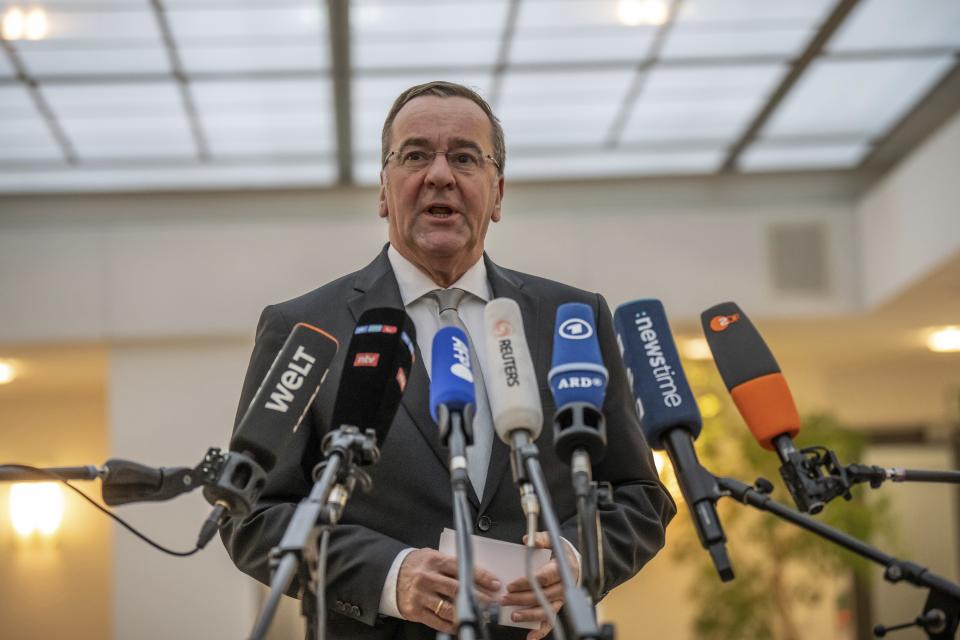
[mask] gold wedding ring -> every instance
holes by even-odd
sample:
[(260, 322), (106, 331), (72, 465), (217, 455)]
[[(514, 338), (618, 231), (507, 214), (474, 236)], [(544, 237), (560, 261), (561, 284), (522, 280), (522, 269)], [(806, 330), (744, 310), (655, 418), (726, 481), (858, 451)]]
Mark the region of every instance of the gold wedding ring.
[(436, 616), (440, 617), (440, 612), (445, 604), (445, 600), (442, 598), (440, 598), (435, 608), (434, 607), (434, 612)]

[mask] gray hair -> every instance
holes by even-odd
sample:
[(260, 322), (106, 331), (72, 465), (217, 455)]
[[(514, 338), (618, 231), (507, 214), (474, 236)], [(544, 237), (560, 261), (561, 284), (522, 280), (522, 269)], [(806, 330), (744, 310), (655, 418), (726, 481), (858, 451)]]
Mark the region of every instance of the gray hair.
[(411, 87), (402, 92), (393, 103), (384, 123), (381, 136), (381, 167), (385, 164), (390, 150), (392, 126), (396, 116), (403, 106), (415, 98), (423, 96), (452, 97), (461, 97), (466, 98), (478, 105), (488, 117), (492, 130), (493, 157), (496, 162), (499, 176), (504, 174), (506, 152), (503, 128), (487, 102), (475, 91), (463, 85), (446, 81), (433, 81)]

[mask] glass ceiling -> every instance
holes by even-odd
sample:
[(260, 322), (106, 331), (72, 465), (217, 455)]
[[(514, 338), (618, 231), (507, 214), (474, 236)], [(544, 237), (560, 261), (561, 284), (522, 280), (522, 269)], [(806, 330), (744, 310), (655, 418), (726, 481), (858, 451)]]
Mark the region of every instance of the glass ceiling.
[[(406, 87), (432, 79), (450, 79), (473, 87), (488, 99), (504, 125), (508, 150), (507, 174), (510, 179), (533, 180), (856, 168), (957, 64), (960, 57), (960, 0), (860, 0), (842, 21), (832, 20), (838, 0), (354, 0), (348, 3), (348, 29), (323, 0), (0, 0), (0, 192), (298, 186), (377, 183), (381, 125), (393, 99)], [(331, 33), (344, 45), (334, 55)], [(336, 104), (349, 104), (348, 113), (336, 113)]]

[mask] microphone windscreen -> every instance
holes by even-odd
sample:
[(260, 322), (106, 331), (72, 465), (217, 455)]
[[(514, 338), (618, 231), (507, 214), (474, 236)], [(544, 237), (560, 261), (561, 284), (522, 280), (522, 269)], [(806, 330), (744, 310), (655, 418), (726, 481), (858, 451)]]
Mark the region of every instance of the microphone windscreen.
[(265, 471), (271, 470), (276, 461), (276, 452), (282, 449), (282, 441), (296, 430), (313, 401), (328, 368), (339, 347), (338, 341), (325, 331), (305, 323), (298, 323), (293, 329), (276, 357), (238, 425), (230, 441), (230, 450), (249, 453)]
[(608, 376), (607, 370), (604, 366), (596, 331), (593, 311), (588, 305), (580, 303), (566, 303), (557, 308), (551, 369), (548, 376), (550, 388), (558, 409), (572, 402), (587, 403), (600, 410), (603, 404)]
[(619, 305), (614, 315), (615, 329), (637, 406), (642, 428), (649, 444), (654, 448), (663, 449), (663, 435), (674, 428), (685, 428), (695, 440), (701, 431), (702, 421), (700, 412), (684, 373), (662, 303), (655, 299), (643, 299)]
[(749, 429), (760, 444), (771, 451), (774, 447), (772, 441), (779, 435), (788, 434), (793, 438), (799, 433), (800, 419), (791, 392), (775, 358), (755, 327), (743, 311), (732, 301), (713, 306), (701, 314), (703, 330), (717, 367), (724, 382)]
[(451, 326), (442, 328), (435, 334), (432, 344), (431, 378), (430, 389), (430, 412), (435, 422), (439, 423), (437, 410), (440, 405), (446, 405), (449, 410), (463, 411), (466, 406), (475, 404), (474, 376), (471, 366), (469, 341), (464, 331), (457, 327)]
[(536, 440), (542, 428), (543, 416), (534, 366), (527, 344), (524, 332), (521, 312), (517, 303), (509, 298), (497, 298), (487, 303), (484, 312), (487, 364), (485, 371), (485, 382), (495, 429), (502, 441), (511, 445), (511, 432), (520, 429), (529, 432), (531, 440)]
[(353, 425), (361, 430), (372, 429), (376, 432), (378, 446), (382, 445), (397, 410), (415, 359), (415, 329), (412, 321), (402, 309), (390, 308), (375, 308), (364, 311), (359, 318), (349, 345), (334, 405), (333, 422), (334, 426)]

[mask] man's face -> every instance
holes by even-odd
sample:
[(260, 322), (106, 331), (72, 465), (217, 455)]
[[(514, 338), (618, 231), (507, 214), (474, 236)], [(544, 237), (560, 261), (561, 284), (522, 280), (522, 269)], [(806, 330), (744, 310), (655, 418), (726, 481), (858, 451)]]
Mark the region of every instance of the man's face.
[(490, 160), (486, 160), (480, 170), (466, 173), (451, 167), (443, 153), (439, 153), (425, 168), (413, 170), (398, 163), (398, 155), (416, 149), (441, 152), (472, 148), (482, 156), (493, 155), (491, 123), (481, 108), (467, 98), (453, 97), (421, 96), (410, 101), (399, 111), (392, 125), (390, 149), (395, 152), (381, 173), (379, 215), (388, 219), (390, 241), (401, 254), (427, 270), (442, 269), (452, 263), (469, 266), (482, 256), (484, 240), (490, 221), (500, 221), (503, 180)]

